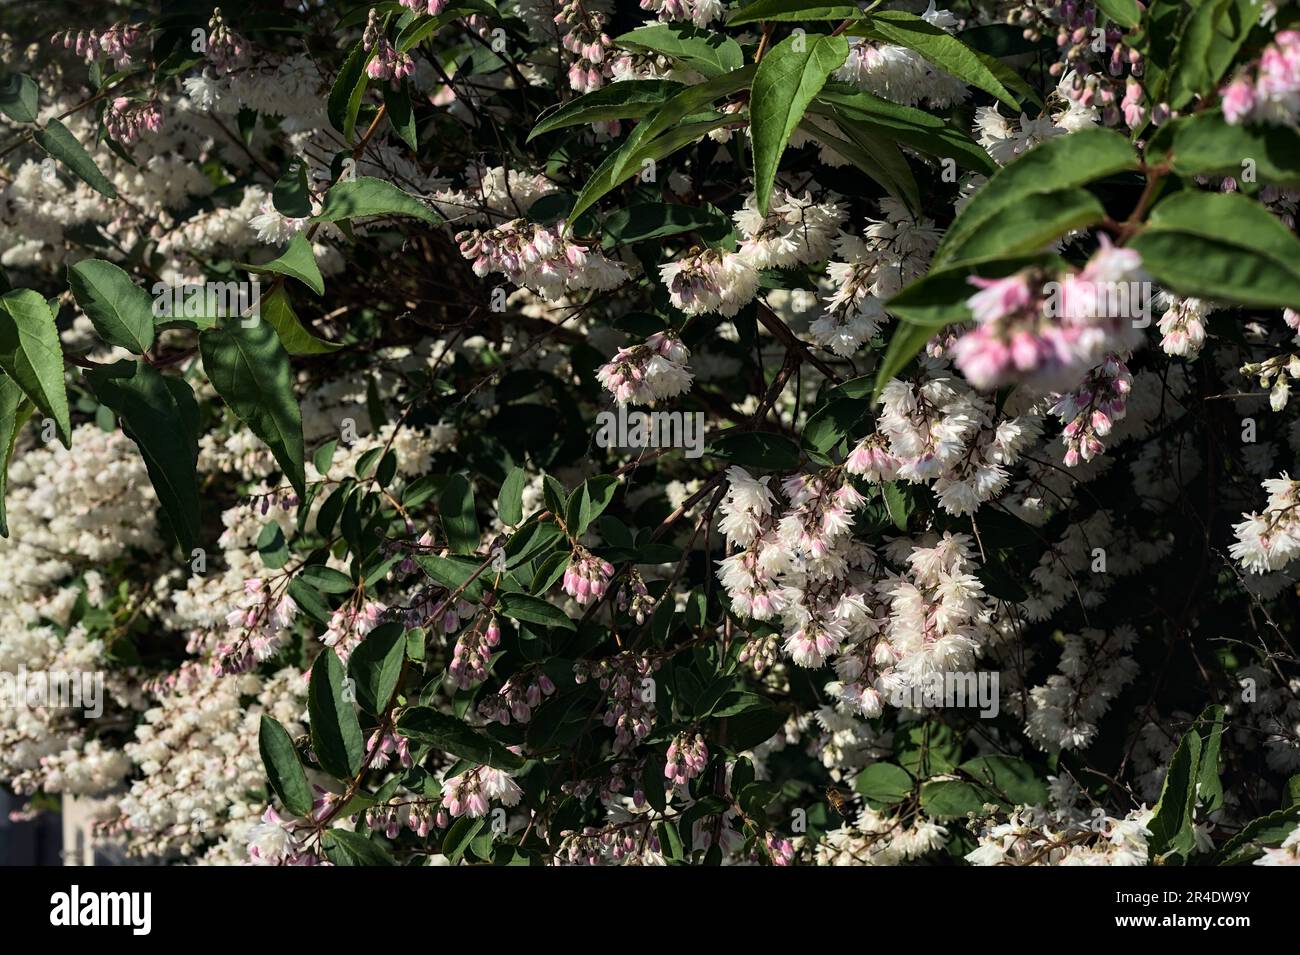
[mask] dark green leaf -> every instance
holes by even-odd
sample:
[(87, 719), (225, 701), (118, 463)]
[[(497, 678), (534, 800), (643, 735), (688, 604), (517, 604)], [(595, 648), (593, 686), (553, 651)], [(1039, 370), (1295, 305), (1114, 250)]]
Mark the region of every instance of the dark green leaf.
[(264, 713), (260, 718), (259, 741), (259, 751), (272, 788), (287, 810), (297, 816), (306, 816), (311, 812), (313, 803), (312, 792), (291, 737), (279, 722)]
[(388, 215), (399, 215), (417, 218), (432, 223), (439, 222), (438, 218), (429, 207), (389, 182), (372, 177), (360, 176), (353, 180), (343, 180), (334, 184), (326, 194), (321, 212), (312, 220), (318, 222), (330, 222), (367, 216)]
[(248, 325), (239, 320), (202, 333), (199, 342), (204, 368), (214, 388), (234, 414), (269, 447), (288, 480), (301, 496), (305, 493), (304, 443), (301, 416), (294, 390), (294, 378), (288, 355), (270, 322), (257, 321)]
[(848, 40), (842, 36), (827, 36), (798, 33), (780, 42), (767, 53), (755, 74), (750, 103), (751, 131), (753, 144), (754, 174), (758, 210), (766, 216), (777, 169), (788, 142), (809, 104), (821, 89), (829, 76), (843, 64), (848, 54)]
[(153, 303), (148, 292), (136, 285), (126, 272), (112, 263), (97, 259), (85, 259), (68, 268), (69, 284), (79, 306), (106, 342), (122, 347), (136, 354), (143, 354), (151, 347), (154, 337)]
[(34, 132), (35, 140), (42, 149), (94, 189), (110, 199), (117, 199), (117, 189), (102, 173), (94, 161), (69, 130), (59, 120), (51, 119), (45, 128)]
[(327, 773), (341, 780), (353, 778), (361, 770), (364, 758), (364, 741), (356, 713), (351, 702), (345, 699), (343, 685), (344, 673), (343, 668), (332, 648), (326, 648), (316, 659), (312, 665), (308, 697), (312, 747), (321, 766)]
[(62, 349), (53, 315), (45, 299), (37, 291), (18, 289), (0, 295), (0, 369), (17, 384), (42, 413), (54, 421), (64, 447), (71, 447), (71, 425), (64, 378)]
[(139, 447), (156, 494), (183, 549), (188, 553), (196, 544), (200, 535), (198, 482), (196, 472), (198, 451), (197, 432), (198, 408), (189, 386), (180, 378), (166, 378), (146, 363), (124, 360), (114, 364), (89, 370), (84, 378), (97, 398), (116, 414), (125, 432)]
[(393, 622), (375, 627), (356, 647), (349, 658), (348, 671), (355, 684), (357, 701), (366, 712), (378, 715), (384, 714), (396, 688), (402, 671), (406, 648), (405, 630), (401, 623)]
[(424, 706), (407, 708), (398, 719), (397, 730), (408, 738), (429, 744), (435, 748), (456, 757), (509, 772), (517, 772), (524, 764), (525, 760), (510, 751), (501, 743), (472, 729), (456, 718)]

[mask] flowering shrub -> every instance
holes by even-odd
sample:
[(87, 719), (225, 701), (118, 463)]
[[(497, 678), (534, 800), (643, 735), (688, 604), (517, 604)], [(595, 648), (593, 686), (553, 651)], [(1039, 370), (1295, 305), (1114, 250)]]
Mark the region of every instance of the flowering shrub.
[[(1300, 35), (1296, 8), (1257, 0), (829, 5), (808, 0), (444, 0), (101, 4), (50, 2), (6, 8), (0, 62), (0, 778), (40, 811), (61, 796), (95, 798), (98, 836), (154, 861), (278, 864), (1144, 864), (1300, 862), (1300, 677), (1293, 642), (1300, 575), (1300, 483), (1287, 470), (1300, 438), (1289, 382), (1300, 377)], [(29, 691), (92, 675), (99, 703)]]

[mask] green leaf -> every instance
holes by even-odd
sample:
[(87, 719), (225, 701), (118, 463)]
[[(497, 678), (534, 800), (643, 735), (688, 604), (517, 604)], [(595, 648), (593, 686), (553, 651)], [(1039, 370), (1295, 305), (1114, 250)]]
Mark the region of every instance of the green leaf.
[(915, 777), (923, 779), (955, 771), (961, 745), (952, 730), (943, 724), (929, 721), (922, 723), (910, 723), (895, 731), (893, 747), (896, 761)]
[(1252, 163), (1254, 179), (1260, 184), (1290, 187), (1300, 186), (1300, 131), (1293, 126), (1265, 124), (1241, 125), (1229, 124), (1218, 110), (1177, 118), (1159, 131), (1160, 141), (1169, 143), (1167, 157), (1174, 171), (1185, 176), (1229, 176), (1249, 187), (1245, 179), (1247, 162)]
[(284, 216), (292, 218), (306, 218), (312, 215), (311, 195), (307, 178), (307, 164), (299, 159), (293, 159), (289, 168), (275, 184), (272, 191), (273, 207)]
[(406, 193), (390, 182), (371, 177), (361, 176), (353, 180), (343, 180), (332, 186), (326, 194), (321, 213), (313, 218), (314, 222), (330, 222), (366, 216), (387, 215), (399, 215), (413, 217), (435, 224), (438, 220), (434, 212), (414, 197)]
[(408, 84), (405, 80), (400, 86), (384, 85), (383, 96), (387, 115), (392, 126), (402, 140), (414, 151), (418, 151), (417, 127), (412, 108)]
[(1197, 773), (1197, 797), (1201, 805), (1201, 811), (1206, 814), (1214, 812), (1222, 807), (1224, 802), (1224, 792), (1220, 776), (1219, 761), (1221, 739), (1225, 724), (1225, 708), (1220, 705), (1212, 705), (1203, 711), (1195, 727), (1203, 740)]
[(477, 602), (482, 596), (481, 575), (471, 581), (471, 577), (477, 570), (481, 561), (471, 561), (464, 558), (453, 558), (430, 554), (415, 554), (414, 558), (417, 564), (434, 580), (453, 591), (457, 590), (464, 585), (463, 597), (470, 602)]
[(342, 348), (341, 344), (324, 340), (313, 335), (301, 322), (293, 308), (287, 290), (282, 286), (276, 288), (260, 302), (260, 317), (274, 328), (282, 346), (290, 355), (311, 355), (331, 353)]
[(383, 715), (392, 698), (401, 675), (406, 648), (405, 628), (399, 621), (376, 626), (356, 647), (349, 658), (348, 671), (355, 684), (357, 701), (368, 714)]
[(1253, 820), (1223, 845), (1213, 860), (1220, 865), (1231, 864), (1249, 858), (1249, 850), (1257, 846), (1277, 846), (1294, 831), (1300, 819), (1300, 806), (1292, 806)]
[(1055, 191), (1031, 193), (1013, 204), (1000, 208), (986, 219), (979, 230), (951, 248), (945, 261), (948, 265), (1036, 252), (1070, 231), (1087, 228), (1104, 220), (1106, 213), (1100, 202), (1086, 190), (1079, 188), (1067, 188)]
[(741, 47), (735, 40), (710, 31), (686, 27), (674, 27), (664, 23), (643, 27), (618, 37), (614, 41), (617, 46), (654, 52), (676, 60), (708, 78), (735, 70), (744, 65), (744, 57)]
[(60, 438), (65, 447), (70, 448), (70, 417), (64, 378), (62, 351), (53, 315), (45, 299), (37, 291), (18, 289), (0, 295), (0, 369), (15, 382), (44, 415), (54, 420)]
[(287, 588), (287, 592), (294, 600), (300, 610), (310, 619), (323, 626), (328, 626), (333, 612), (319, 592), (298, 578), (293, 578)]
[(276, 521), (268, 521), (264, 526), (256, 541), (256, 547), (262, 562), (266, 568), (274, 570), (282, 568), (288, 560), (289, 554), (285, 536), (283, 530)]
[(1141, 9), (1135, 0), (1097, 0), (1097, 5), (1112, 22), (1126, 29), (1135, 28), (1141, 21)]
[(870, 410), (870, 401), (840, 396), (828, 402), (810, 416), (804, 427), (802, 441), (804, 447), (824, 455), (842, 441), (849, 437), (852, 431)]
[[(635, 153), (626, 156), (620, 149), (611, 152), (593, 174), (575, 201), (568, 220), (571, 224), (597, 201), (627, 179), (639, 173), (646, 161), (657, 162), (681, 148), (695, 142), (718, 127), (737, 120), (737, 115), (716, 113), (701, 119), (682, 123), (658, 137), (640, 146)], [(617, 177), (613, 172), (615, 164), (624, 163), (624, 172)]]
[(828, 36), (800, 33), (787, 38), (771, 49), (763, 59), (754, 77), (750, 103), (755, 188), (759, 213), (766, 215), (779, 162), (789, 140), (808, 106), (832, 73), (844, 63), (848, 54), (848, 40), (842, 36)]
[(16, 123), (35, 123), (38, 118), (39, 91), (36, 83), (27, 74), (6, 74), (0, 81), (0, 112), (7, 116)]
[(786, 21), (811, 22), (825, 20), (854, 20), (865, 16), (861, 6), (842, 4), (829, 4), (822, 0), (754, 0), (732, 11), (725, 22), (730, 26), (767, 21), (779, 22)]
[(126, 272), (112, 263), (97, 259), (86, 259), (68, 268), (68, 281), (78, 305), (91, 321), (99, 335), (110, 344), (122, 347), (136, 354), (143, 354), (151, 347), (154, 337), (153, 301), (148, 293), (136, 284)]
[(1200, 296), (1219, 301), (1266, 307), (1300, 307), (1300, 240), (1277, 218), (1254, 200), (1238, 194), (1185, 191), (1174, 194), (1156, 205), (1145, 228), (1129, 244), (1142, 255), (1144, 267), (1164, 286), (1179, 295)]
[(576, 125), (586, 125), (614, 120), (640, 119), (662, 104), (671, 96), (685, 88), (680, 82), (656, 80), (630, 80), (614, 83), (584, 94), (543, 115), (529, 134), (527, 142), (546, 133)]
[(102, 173), (94, 161), (69, 130), (59, 120), (51, 119), (44, 129), (37, 130), (34, 135), (36, 143), (49, 155), (64, 165), (67, 169), (94, 189), (110, 199), (117, 199), (117, 189)]
[(691, 115), (711, 107), (716, 100), (749, 87), (757, 70), (752, 66), (747, 66), (706, 80), (702, 83), (686, 87), (671, 97), (641, 121), (627, 138), (616, 154), (612, 174), (615, 179), (626, 178), (627, 167), (642, 146)]
[(1008, 807), (1019, 805), (1044, 805), (1049, 797), (1046, 782), (1038, 776), (1033, 766), (1024, 760), (1004, 755), (988, 755), (974, 758), (961, 764), (959, 770), (973, 777), (988, 795), (987, 801), (1000, 803)]
[(878, 762), (868, 766), (860, 772), (854, 782), (854, 790), (863, 796), (865, 802), (875, 809), (886, 808), (897, 804), (909, 796), (915, 785), (915, 780), (907, 771), (892, 763)]
[(595, 519), (600, 516), (612, 501), (618, 487), (618, 479), (608, 476), (598, 476), (587, 480), (571, 494), (566, 511), (566, 521), (569, 532), (575, 538), (580, 537)]
[(916, 51), (930, 62), (963, 82), (989, 93), (1013, 109), (1020, 111), (1020, 103), (1004, 83), (1006, 77), (994, 68), (997, 62), (970, 48), (960, 40), (916, 15), (899, 11), (877, 11), (870, 14), (869, 25), (865, 31), (858, 31)]
[(322, 836), (321, 843), (329, 860), (338, 866), (391, 866), (395, 864), (388, 850), (376, 839), (369, 838), (360, 833), (341, 828), (335, 828), (326, 831)]
[(967, 242), (999, 213), (1024, 201), (1030, 196), (1080, 186), (1116, 173), (1137, 168), (1137, 158), (1132, 147), (1125, 138), (1113, 131), (1096, 127), (1052, 138), (1029, 150), (993, 175), (985, 186), (974, 194), (947, 232), (934, 257), (932, 267), (948, 265)]
[(453, 863), (458, 862), (486, 824), (487, 820), (483, 817), (475, 818), (465, 815), (454, 821), (444, 837), (441, 846), (441, 854)]
[(84, 377), (97, 398), (117, 415), (124, 431), (139, 447), (156, 494), (184, 551), (188, 554), (200, 537), (198, 484), (196, 472), (198, 451), (197, 440), (198, 408), (190, 388), (182, 379), (164, 376), (143, 362), (124, 360), (111, 365), (89, 370)]
[(741, 466), (760, 470), (789, 471), (798, 466), (800, 459), (799, 447), (788, 437), (776, 433), (740, 431), (733, 430), (722, 435), (712, 442), (706, 450), (708, 454)]
[(1152, 859), (1172, 853), (1186, 857), (1194, 847), (1193, 815), (1196, 802), (1196, 780), (1202, 745), (1201, 736), (1193, 729), (1182, 738), (1170, 761), (1158, 801), (1148, 827), (1152, 835), (1149, 844), (1149, 852)]
[(438, 510), (451, 550), (457, 554), (474, 554), (478, 548), (480, 535), (475, 509), (475, 498), (469, 482), (463, 475), (455, 474), (450, 477), (438, 497)]
[(934, 779), (923, 783), (920, 790), (920, 802), (927, 815), (939, 820), (958, 818), (973, 812), (980, 812), (986, 800), (980, 789), (972, 784), (958, 780), (944, 780)]
[(7, 474), (18, 435), (35, 408), (19, 386), (6, 375), (0, 375), (0, 537), (8, 538), (9, 532), (5, 508), (5, 498), (7, 491)]
[(313, 750), (321, 767), (332, 776), (340, 780), (353, 778), (361, 771), (364, 757), (364, 742), (358, 718), (351, 702), (345, 699), (343, 687), (344, 670), (333, 649), (327, 647), (312, 664), (308, 695), (308, 706)]
[(882, 496), (890, 519), (899, 531), (906, 532), (910, 516), (914, 508), (913, 499), (906, 494), (897, 482), (891, 481), (881, 485)]
[(871, 93), (837, 82), (828, 82), (808, 110), (832, 118), (844, 129), (848, 123), (859, 127), (864, 135), (881, 136), (904, 144), (927, 155), (952, 159), (962, 166), (986, 175), (994, 174), (999, 168), (984, 149), (964, 131), (944, 120), (918, 109), (893, 103)]
[(575, 629), (576, 625), (563, 611), (542, 599), (527, 594), (511, 592), (502, 594), (496, 608), (505, 616), (518, 621), (549, 627), (557, 627), (565, 629)]
[(333, 594), (350, 593), (356, 589), (356, 584), (345, 574), (332, 568), (322, 565), (309, 565), (302, 568), (298, 575), (303, 581), (323, 593)]
[(886, 138), (869, 135), (861, 126), (850, 125), (839, 127), (849, 139), (840, 139), (808, 120), (803, 120), (798, 128), (851, 162), (872, 179), (885, 187), (889, 194), (901, 202), (914, 213), (919, 213), (921, 206), (919, 188), (912, 172), (899, 148)]
[(1172, 109), (1181, 110), (1197, 95), (1206, 96), (1212, 94), (1240, 48), (1259, 20), (1259, 0), (1205, 0), (1192, 6), (1187, 15), (1173, 51), (1167, 99)]
[(294, 392), (294, 379), (288, 356), (270, 322), (258, 321), (248, 326), (236, 321), (200, 334), (199, 345), (205, 370), (214, 388), (234, 414), (270, 448), (286, 477), (301, 496), (305, 494), (304, 444), (300, 411)]
[(259, 751), (272, 788), (287, 810), (297, 816), (306, 816), (310, 814), (313, 804), (312, 792), (291, 737), (279, 722), (264, 713), (260, 718), (259, 739)]
[(315, 258), (311, 243), (303, 233), (295, 233), (282, 255), (271, 261), (260, 265), (240, 264), (241, 268), (250, 271), (285, 275), (299, 280), (319, 296), (324, 294), (324, 282)]
[(354, 141), (356, 120), (368, 82), (365, 68), (376, 48), (367, 51), (364, 47), (362, 41), (358, 40), (349, 53), (331, 89), (327, 102), (327, 115), (332, 126), (343, 134), (344, 141), (349, 144)]
[(1283, 796), (1283, 808), (1287, 809), (1300, 808), (1300, 774), (1292, 776), (1287, 782)]
[(683, 205), (663, 203), (642, 203), (612, 212), (602, 224), (602, 244), (608, 248), (696, 231), (706, 242), (721, 241), (732, 229), (731, 221), (712, 205)]
[(499, 742), (472, 729), (460, 720), (426, 706), (415, 706), (403, 711), (397, 722), (397, 731), (410, 739), (426, 743), (441, 751), (456, 757), (509, 772), (516, 772), (523, 767), (525, 760), (512, 752)]
[(444, 26), (473, 14), (483, 14), (493, 18), (499, 18), (499, 14), (493, 5), (485, 0), (458, 0), (437, 16), (414, 16), (400, 31), (394, 47), (400, 52), (406, 52), (433, 34)]
[(518, 525), (523, 518), (522, 505), (522, 497), (527, 478), (526, 472), (522, 468), (514, 467), (507, 475), (503, 483), (498, 497), (497, 510), (498, 519), (506, 526), (511, 527)]

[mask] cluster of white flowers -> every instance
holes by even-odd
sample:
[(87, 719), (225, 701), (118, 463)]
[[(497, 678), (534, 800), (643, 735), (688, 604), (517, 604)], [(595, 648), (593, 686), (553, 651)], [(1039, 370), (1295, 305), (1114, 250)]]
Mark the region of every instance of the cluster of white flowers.
[[(134, 852), (162, 857), (174, 854), (189, 855), (212, 840), (241, 834), (265, 807), (255, 794), (264, 786), (265, 772), (257, 745), (259, 717), (264, 713), (276, 719), (293, 735), (304, 732), (306, 681), (302, 672), (288, 666), (267, 679), (252, 673), (226, 677), (196, 664), (187, 664), (155, 686), (156, 703), (144, 715), (125, 751), (141, 774), (118, 803), (117, 814), (105, 820), (106, 833), (127, 838)], [(247, 698), (256, 699), (255, 706), (244, 705)]]
[(835, 241), (834, 253), (827, 265), (827, 275), (833, 290), (825, 297), (825, 310), (810, 326), (809, 332), (817, 343), (840, 356), (852, 355), (877, 334), (887, 318), (883, 303), (924, 272), (939, 240), (939, 232), (928, 218), (914, 216), (900, 201), (886, 197), (879, 202), (884, 219), (869, 220), (861, 235), (841, 234)]
[(580, 244), (565, 234), (565, 222), (546, 226), (517, 219), (489, 229), (464, 232), (457, 236), (462, 255), (473, 260), (474, 273), (482, 278), (493, 272), (501, 272), (512, 283), (530, 288), (550, 300), (557, 300), (569, 291), (588, 289), (603, 290), (615, 288), (629, 278), (623, 267), (607, 258), (597, 249)]
[(641, 344), (621, 349), (610, 361), (599, 369), (596, 377), (620, 404), (637, 404), (654, 405), (657, 401), (677, 396), (689, 390), (693, 377), (686, 364), (690, 357), (690, 352), (675, 335), (657, 333)]
[[(968, 94), (965, 84), (932, 64), (915, 51), (902, 46), (852, 37), (847, 61), (835, 74), (838, 79), (845, 80), (891, 101), (911, 106), (924, 102), (935, 107), (951, 106), (966, 99)], [(937, 9), (932, 0), (921, 16), (930, 25), (951, 33), (957, 27), (957, 19), (950, 11)]]
[(964, 857), (972, 864), (986, 866), (994, 865), (1135, 866), (1148, 864), (1151, 809), (1137, 809), (1120, 818), (1086, 815), (1072, 808), (1051, 810), (1042, 807), (1020, 807), (1003, 822), (994, 823), (982, 829), (978, 837), (979, 846)]
[(1281, 569), (1300, 554), (1300, 483), (1291, 479), (1284, 471), (1281, 476), (1264, 481), (1262, 485), (1268, 496), (1264, 511), (1244, 514), (1245, 520), (1233, 526), (1236, 542), (1230, 546), (1230, 554), (1252, 573), (1259, 574)]
[(948, 829), (923, 816), (918, 816), (909, 822), (894, 814), (879, 812), (868, 807), (862, 810), (853, 826), (845, 825), (828, 833), (815, 847), (815, 861), (820, 865), (843, 866), (871, 865), (876, 866), (891, 866), (918, 859), (942, 850), (947, 843)]
[[(1050, 676), (1045, 684), (1029, 690), (1025, 727), (1026, 734), (1047, 751), (1087, 749), (1097, 734), (1097, 723), (1108, 711), (1121, 690), (1137, 676), (1138, 666), (1130, 653), (1137, 641), (1137, 631), (1130, 626), (1119, 626), (1110, 632), (1093, 629), (1065, 636), (1057, 673)], [(1013, 694), (1007, 705), (1013, 709), (1020, 707)]]
[[(833, 662), (838, 678), (827, 691), (868, 718), (880, 715), (889, 696), (936, 673), (970, 668), (989, 630), (990, 610), (975, 572), (971, 537), (946, 533), (935, 540), (896, 539), (886, 546), (887, 562), (846, 533), (865, 500), (846, 479), (800, 474), (782, 484), (783, 509), (765, 479), (757, 480), (738, 466), (728, 470), (728, 490), (720, 509), (720, 526), (734, 552), (720, 563), (720, 577), (736, 612), (757, 620), (780, 620), (784, 650), (797, 666), (815, 668)], [(889, 570), (888, 562), (906, 565), (902, 573)]]

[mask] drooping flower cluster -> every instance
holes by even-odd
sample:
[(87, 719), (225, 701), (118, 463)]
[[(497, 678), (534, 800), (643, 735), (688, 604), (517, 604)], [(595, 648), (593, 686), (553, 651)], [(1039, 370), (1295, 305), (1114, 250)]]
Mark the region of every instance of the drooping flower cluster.
[(574, 679), (580, 685), (593, 677), (606, 695), (602, 720), (605, 726), (613, 728), (615, 732), (614, 752), (627, 751), (650, 734), (655, 716), (657, 695), (652, 674), (658, 667), (658, 662), (629, 650), (611, 657), (594, 662), (578, 661), (574, 666)]
[(697, 27), (704, 27), (723, 14), (723, 4), (718, 0), (640, 0), (640, 9), (655, 12), (660, 20), (665, 22), (682, 21), (689, 21)]
[(683, 785), (702, 773), (708, 761), (708, 749), (703, 737), (698, 734), (679, 733), (670, 743), (667, 750), (664, 772), (665, 778), (675, 785)]
[(791, 268), (824, 260), (831, 254), (833, 244), (845, 217), (843, 204), (835, 201), (816, 202), (810, 194), (796, 195), (777, 185), (770, 199), (768, 213), (765, 217), (758, 211), (756, 195), (747, 196), (744, 206), (733, 215), (740, 238), (738, 251), (754, 269)]
[(1269, 493), (1264, 511), (1243, 514), (1246, 520), (1232, 526), (1237, 541), (1230, 546), (1230, 553), (1249, 573), (1262, 574), (1283, 568), (1300, 554), (1300, 483), (1291, 479), (1284, 471), (1281, 476), (1264, 481), (1263, 488)]
[(1080, 272), (1057, 277), (1031, 268), (1000, 279), (971, 277), (970, 282), (981, 289), (967, 301), (977, 324), (952, 345), (953, 360), (974, 387), (986, 390), (1021, 381), (1045, 390), (1069, 389), (1108, 352), (1130, 350), (1138, 340), (1133, 327), (1147, 282), (1138, 253), (1112, 246), (1103, 235), (1101, 247)]
[(1131, 390), (1132, 379), (1126, 364), (1116, 356), (1111, 355), (1089, 372), (1078, 389), (1059, 397), (1050, 412), (1065, 423), (1062, 439), (1067, 449), (1064, 459), (1066, 467), (1073, 467), (1081, 461), (1090, 461), (1104, 450), (1101, 439), (1110, 433), (1114, 423), (1125, 417), (1127, 397)]
[(490, 802), (495, 801), (506, 807), (512, 807), (518, 804), (522, 796), (522, 789), (507, 772), (487, 766), (480, 766), (452, 777), (443, 783), (442, 805), (452, 817), (480, 818), (488, 814), (491, 808)]
[(562, 35), (562, 45), (574, 58), (568, 69), (568, 80), (571, 89), (580, 92), (590, 92), (604, 85), (611, 65), (608, 53), (613, 42), (605, 31), (606, 18), (602, 13), (585, 10), (580, 0), (569, 0), (554, 17), (555, 23), (567, 31)]
[(494, 228), (462, 232), (456, 236), (462, 256), (473, 261), (474, 273), (482, 278), (493, 272), (502, 272), (511, 283), (532, 289), (549, 300), (558, 299), (567, 292), (585, 289), (609, 290), (627, 281), (628, 275), (622, 266), (608, 259), (599, 251), (577, 243), (565, 234), (565, 223), (548, 226), (516, 219)]
[(673, 305), (688, 315), (698, 315), (716, 311), (726, 317), (734, 316), (742, 307), (752, 301), (758, 289), (759, 274), (745, 257), (737, 253), (714, 249), (697, 249), (678, 260), (661, 265), (659, 269), (661, 279), (668, 290)]
[(819, 344), (840, 356), (852, 355), (877, 334), (887, 319), (883, 303), (924, 271), (937, 245), (939, 233), (930, 219), (915, 216), (899, 201), (885, 197), (879, 203), (884, 219), (868, 221), (862, 235), (842, 234), (835, 239), (833, 256), (827, 265), (827, 275), (834, 289), (825, 299), (825, 310), (809, 325), (809, 332)]
[(619, 404), (642, 404), (652, 406), (658, 401), (686, 393), (691, 387), (693, 375), (686, 365), (690, 357), (690, 351), (675, 334), (662, 332), (653, 335), (641, 344), (620, 349), (611, 360), (598, 370), (597, 378)]
[(372, 79), (389, 81), (396, 85), (416, 71), (414, 61), (408, 53), (398, 51), (388, 39), (379, 20), (379, 11), (372, 7), (362, 42), (363, 49), (371, 55), (366, 65), (366, 73)]
[(161, 130), (163, 122), (162, 112), (156, 101), (134, 102), (123, 95), (114, 99), (104, 114), (104, 123), (108, 134), (124, 145), (129, 145), (137, 141), (143, 132), (157, 133)]
[(89, 30), (67, 30), (52, 36), (51, 42), (62, 42), (63, 47), (72, 49), (88, 62), (94, 62), (102, 55), (112, 60), (114, 69), (121, 70), (133, 64), (132, 48), (139, 46), (147, 35), (136, 24), (121, 22), (103, 31)]
[[(968, 96), (965, 84), (932, 64), (919, 54), (906, 47), (853, 36), (847, 60), (834, 76), (838, 79), (853, 83), (870, 92), (896, 103), (913, 106), (924, 101), (935, 107), (948, 106), (962, 101)], [(928, 24), (951, 33), (957, 26), (957, 18), (948, 11), (936, 9), (936, 3), (932, 0), (922, 17)]]
[(600, 600), (604, 595), (614, 571), (612, 564), (597, 557), (580, 546), (575, 548), (564, 575), (562, 585), (564, 591), (581, 605)]
[(1294, 125), (1300, 117), (1300, 31), (1286, 30), (1278, 33), (1262, 53), (1258, 63), (1241, 70), (1221, 92), (1224, 116), (1231, 124), (1260, 123), (1279, 125)]

